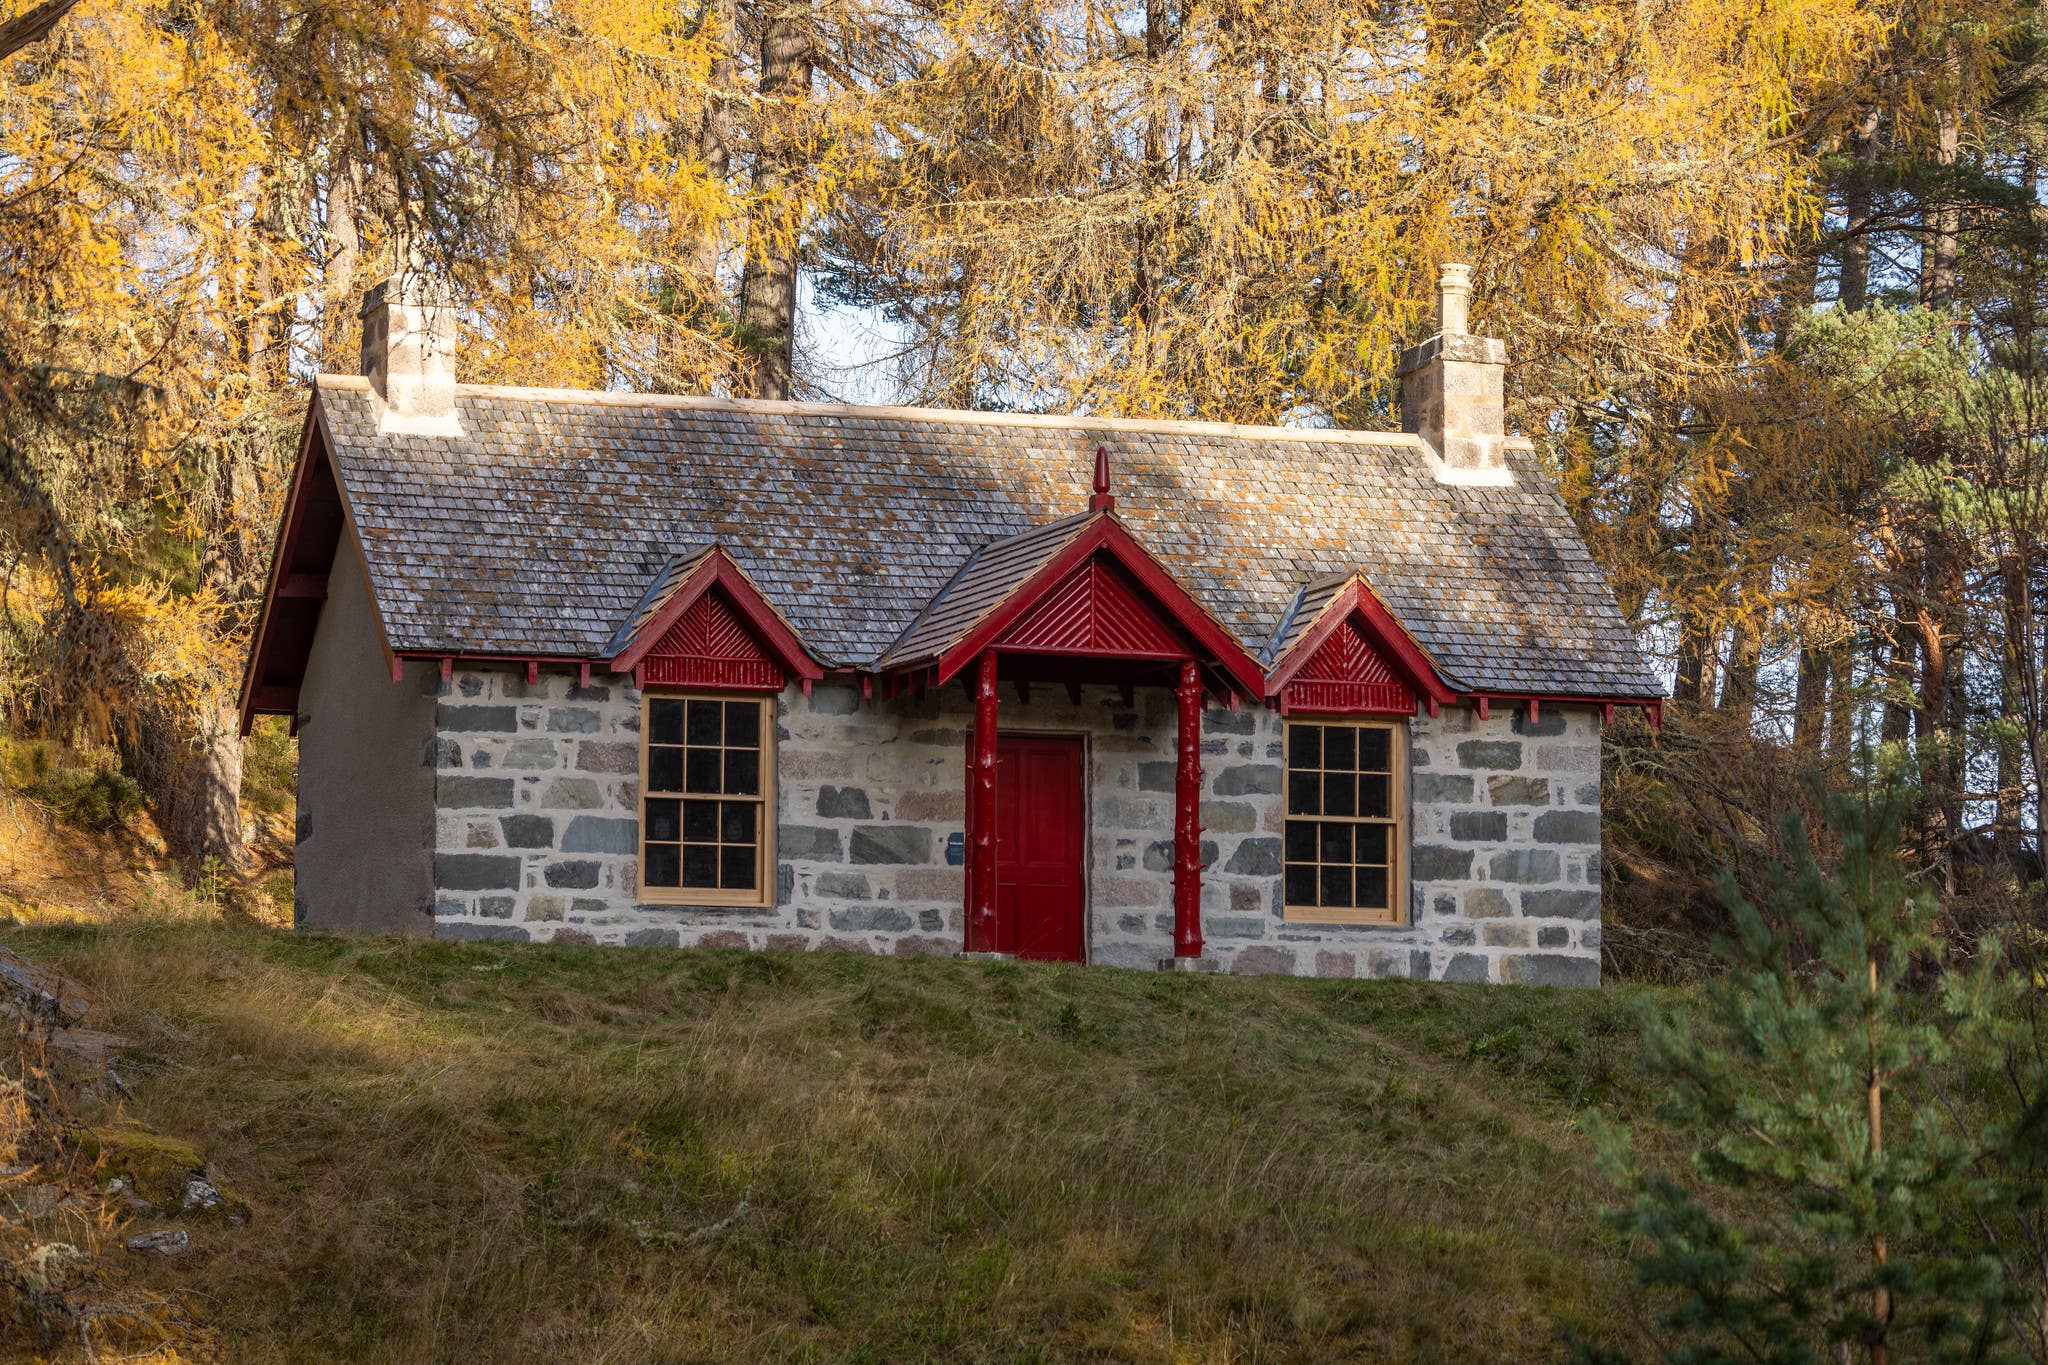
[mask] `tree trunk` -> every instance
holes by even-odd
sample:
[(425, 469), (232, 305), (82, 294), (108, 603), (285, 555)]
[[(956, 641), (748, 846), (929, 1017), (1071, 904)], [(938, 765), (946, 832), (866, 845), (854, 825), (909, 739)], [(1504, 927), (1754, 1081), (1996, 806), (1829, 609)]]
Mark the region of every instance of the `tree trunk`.
[(1153, 210), (1162, 156), (1159, 63), (1165, 17), (1163, 0), (1146, 0), (1144, 37), (1147, 81), (1140, 173), (1143, 196), (1137, 224), (1136, 265), (1134, 283), (1133, 314), (1140, 328), (1148, 328), (1153, 320)]
[(1704, 706), (1713, 704), (1717, 688), (1718, 652), (1718, 634), (1703, 621), (1681, 620), (1677, 669), (1673, 691), (1673, 700)]
[(1140, 350), (1134, 358), (1140, 368), (1149, 368), (1158, 291), (1162, 275), (1159, 255), (1162, 249), (1159, 204), (1164, 189), (1163, 84), (1160, 71), (1167, 21), (1165, 0), (1146, 0), (1144, 37), (1147, 81), (1140, 169), (1141, 202), (1135, 225), (1132, 316), (1134, 338)]
[(1962, 730), (1955, 722), (1960, 708), (1963, 675), (1958, 640), (1950, 624), (1958, 617), (1963, 588), (1960, 559), (1951, 546), (1938, 539), (1929, 545), (1922, 577), (1923, 593), (1912, 619), (1921, 663), (1914, 718), (1922, 776), (1934, 799), (1927, 811), (1928, 824), (1923, 834), (1928, 855), (1940, 858), (1945, 877), (1952, 886), (1954, 867), (1954, 841), (1961, 826)]
[(716, 25), (716, 54), (709, 66), (706, 97), (699, 137), (699, 155), (709, 180), (721, 185), (731, 173), (732, 150), (732, 123), (728, 100), (732, 90), (734, 65), (731, 50), (735, 32), (731, 0), (717, 0), (711, 18)]
[(250, 245), (255, 255), (249, 302), (248, 349), (246, 375), (252, 400), (282, 380), (281, 347), (276, 345), (272, 316), (268, 305), (273, 283), (271, 259), (271, 234), (275, 226), (274, 191), (266, 189)]
[[(682, 346), (677, 318), (693, 321), (707, 311), (706, 301), (717, 298), (719, 268), (726, 242), (721, 216), (715, 215), (704, 223), (691, 250), (686, 279), (672, 281), (659, 302), (665, 320), (656, 330), (656, 357), (649, 383), (656, 392), (682, 392), (697, 379), (682, 362)], [(706, 179), (722, 196), (732, 172), (734, 131), (733, 102), (736, 92), (734, 45), (738, 41), (733, 0), (707, 0), (706, 22), (714, 45), (695, 140), (695, 154), (703, 166)], [(685, 159), (690, 153), (686, 134), (679, 134), (677, 156)]]
[(239, 801), (243, 769), (243, 753), (238, 712), (232, 701), (223, 697), (203, 705), (196, 717), (152, 706), (143, 718), (141, 770), (154, 795), (158, 822), (174, 854), (197, 869), (213, 862), (229, 871), (240, 871), (247, 863)]
[(1733, 630), (1719, 707), (1739, 730), (1746, 732), (1753, 726), (1760, 674), (1763, 643), (1762, 624), (1746, 613)]
[[(1999, 820), (2005, 822), (2005, 748), (2012, 749), (2012, 857), (2026, 856), (2021, 813), (2024, 789), (2030, 771), (2033, 779), (2035, 831), (2037, 842), (2048, 827), (2048, 781), (2044, 781), (2043, 762), (2048, 753), (2044, 748), (2042, 674), (2045, 657), (2037, 634), (2032, 573), (2036, 555), (2031, 532), (2018, 532), (2019, 550), (2004, 557), (2001, 567), (2003, 609), (2007, 648), (2004, 688), (2007, 715), (2018, 724), (2016, 743), (2001, 748)], [(2048, 863), (2048, 849), (2038, 849), (2034, 868), (2037, 877)]]
[(326, 196), (326, 249), (324, 275), (327, 304), (322, 331), (326, 371), (355, 374), (359, 366), (358, 308), (361, 270), (360, 171), (344, 153), (339, 153), (328, 177)]
[(1829, 702), (1827, 754), (1846, 763), (1857, 759), (1855, 661), (1854, 643), (1844, 643), (1833, 650), (1827, 662)]
[(1745, 567), (1740, 576), (1741, 612), (1733, 628), (1720, 705), (1737, 728), (1746, 733), (1752, 730), (1759, 690), (1762, 656), (1771, 621), (1770, 588), (1775, 566), (1770, 560), (1760, 559)]
[[(1677, 668), (1673, 692), (1673, 700), (1701, 706), (1714, 705), (1717, 689), (1719, 631), (1705, 611), (1682, 605), (1679, 612), (1679, 634)], [(1696, 500), (1691, 511), (1690, 553), (1702, 569), (1710, 567), (1710, 556), (1717, 551), (1718, 545), (1710, 545), (1705, 512)]]
[(1903, 744), (1911, 738), (1914, 719), (1914, 709), (1899, 698), (1898, 693), (1902, 686), (1910, 693), (1916, 668), (1917, 652), (1913, 638), (1899, 630), (1891, 649), (1889, 676), (1883, 708), (1881, 739), (1885, 744)]
[(757, 203), (742, 281), (739, 316), (741, 340), (755, 358), (751, 372), (743, 381), (754, 397), (786, 400), (792, 396), (794, 375), (794, 328), (798, 268), (797, 215), (785, 197), (797, 174), (800, 139), (794, 136), (812, 80), (810, 13), (806, 0), (783, 0), (768, 18), (761, 37), (759, 90), (761, 97), (753, 186)]
[[(1879, 1069), (1875, 1040), (1866, 1034), (1866, 1050), (1870, 1061), (1867, 1076), (1867, 1110), (1869, 1129), (1868, 1153), (1874, 1178), (1883, 1154), (1883, 1074)], [(1891, 1297), (1888, 1289), (1880, 1285), (1872, 1290), (1872, 1314), (1879, 1326), (1878, 1334), (1870, 1344), (1868, 1357), (1872, 1365), (1888, 1365), (1888, 1330), (1891, 1313)], [(1888, 1239), (1881, 1231), (1872, 1237), (1873, 1262), (1880, 1272), (1888, 1262)], [(1878, 965), (1872, 957), (1868, 962), (1868, 978), (1871, 996), (1878, 995)]]
[(1941, 742), (1947, 727), (1947, 709), (1946, 702), (1949, 674), (1949, 659), (1941, 621), (1937, 615), (1924, 608), (1915, 614), (1914, 624), (1919, 662), (1914, 727), (1915, 737), (1924, 748)]
[[(1996, 738), (1996, 791), (1993, 831), (1993, 841), (1998, 859), (2004, 868), (2015, 867), (2021, 848), (2021, 804), (2024, 780), (2020, 740), (2000, 733)], [(2000, 712), (2024, 727), (2023, 702), (2014, 669), (2009, 660), (2000, 677)]]
[(1844, 188), (1844, 225), (1840, 257), (1839, 304), (1847, 312), (1861, 311), (1867, 304), (1870, 254), (1868, 238), (1872, 206), (1871, 182), (1878, 151), (1879, 112), (1873, 107), (1863, 112), (1856, 131), (1856, 154), (1859, 163)]
[(1821, 650), (1804, 643), (1798, 652), (1792, 736), (1794, 747), (1804, 750), (1819, 750), (1826, 729), (1828, 673), (1827, 662)]
[(1810, 237), (1802, 237), (1791, 249), (1791, 256), (1786, 266), (1780, 290), (1779, 311), (1774, 327), (1777, 347), (1783, 349), (1790, 324), (1795, 316), (1813, 307), (1817, 301), (1820, 242)]
[(1935, 160), (1940, 173), (1935, 189), (1936, 205), (1925, 221), (1929, 230), (1924, 246), (1920, 291), (1923, 304), (1943, 309), (1953, 305), (1957, 296), (1961, 213), (1955, 202), (1957, 191), (1951, 177), (1959, 156), (1961, 119), (1960, 90), (1961, 71), (1959, 47), (1952, 36), (1947, 42), (1942, 64), (1948, 84), (1944, 105), (1937, 113)]

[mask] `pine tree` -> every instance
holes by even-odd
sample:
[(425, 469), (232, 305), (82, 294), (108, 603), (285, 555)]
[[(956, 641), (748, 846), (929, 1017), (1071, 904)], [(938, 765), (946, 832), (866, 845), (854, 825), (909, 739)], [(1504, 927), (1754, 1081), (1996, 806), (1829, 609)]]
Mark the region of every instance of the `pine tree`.
[[(1668, 1089), (1663, 1118), (1693, 1145), (1685, 1176), (1640, 1166), (1613, 1131), (1604, 1135), (1610, 1160), (1633, 1196), (1609, 1215), (1613, 1226), (1637, 1239), (1640, 1282), (1671, 1296), (1658, 1339), (1664, 1357), (1685, 1362), (2017, 1358), (2015, 1324), (2039, 1312), (2040, 1285), (2002, 1272), (1989, 1222), (2038, 1197), (2038, 1154), (2022, 1113), (2000, 1112), (1970, 1080), (2014, 1055), (2007, 1029), (2028, 989), (1994, 941), (1979, 944), (1972, 964), (1954, 967), (1934, 932), (1934, 898), (1909, 878), (1898, 856), (1900, 793), (1818, 793), (1837, 852), (1826, 861), (1794, 830), (1795, 865), (1775, 871), (1776, 894), (1768, 913), (1725, 886), (1737, 938), (1721, 945), (1730, 969), (1703, 989), (1698, 1010), (1648, 1015), (1649, 1069)], [(2039, 1076), (2016, 1092), (2040, 1097)]]

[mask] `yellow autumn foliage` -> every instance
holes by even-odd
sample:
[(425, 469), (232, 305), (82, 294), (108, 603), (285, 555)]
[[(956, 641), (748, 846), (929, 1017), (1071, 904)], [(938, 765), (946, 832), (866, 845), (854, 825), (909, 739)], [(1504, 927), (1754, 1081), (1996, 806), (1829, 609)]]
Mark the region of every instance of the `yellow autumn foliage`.
[[(1833, 158), (1877, 101), (1899, 154), (1953, 156), (1958, 108), (1991, 98), (2024, 11), (2008, 0), (1928, 7), (1891, 0), (1441, 0), (1372, 8), (1330, 0), (975, 0), (880, 7), (832, 0), (505, 3), (501, 0), (81, 0), (53, 32), (0, 64), (0, 572), (43, 563), (67, 609), (134, 631), (134, 653), (72, 682), (146, 679), (108, 704), (184, 740), (222, 733), (312, 373), (354, 370), (363, 286), (415, 260), (452, 280), (463, 305), (462, 376), (471, 382), (755, 393), (779, 324), (744, 281), (803, 262), (824, 296), (880, 312), (899, 334), (898, 393), (908, 401), (1383, 427), (1397, 349), (1430, 333), (1434, 276), (1447, 259), (1476, 265), (1475, 325), (1510, 342), (1512, 420), (1539, 440), (1633, 617), (1757, 642), (1788, 609), (1837, 636), (1868, 547), (1797, 504), (1809, 467), (1803, 431), (1772, 433), (1797, 384), (1774, 372), (1788, 317), (1812, 299)], [(17, 670), (0, 689), (66, 724), (108, 719)], [(802, 39), (789, 85), (769, 82), (767, 49), (774, 34)], [(190, 626), (181, 635), (131, 601), (87, 599), (127, 585)], [(232, 747), (206, 742), (199, 777), (226, 786)], [(1825, 460), (1854, 464), (1865, 432), (1838, 428)], [(212, 641), (208, 669), (155, 666)], [(6, 621), (15, 661), (48, 653)], [(814, 355), (812, 394), (840, 357)]]
[(1820, 103), (1868, 58), (1888, 25), (1877, 5), (1836, 0), (1535, 0), (1509, 8), (1453, 4), (1374, 11), (1343, 4), (1210, 0), (1173, 7), (974, 0), (936, 18), (924, 75), (880, 94), (900, 154), (879, 167), (871, 196), (879, 271), (936, 306), (913, 380), (933, 396), (1019, 398), (1218, 419), (1380, 421), (1397, 348), (1427, 334), (1436, 267), (1450, 258), (1476, 263), (1480, 323), (1513, 342), (1533, 426), (1569, 415), (1542, 409), (1553, 393), (1597, 399), (1601, 386), (1690, 373), (1729, 357), (1705, 339), (1769, 297), (1767, 266), (1817, 215), (1809, 134)]
[(182, 785), (225, 792), (189, 845), (232, 844), (232, 709), (247, 628), (263, 577), (310, 373), (356, 369), (356, 301), (366, 284), (408, 260), (427, 260), (456, 279), (467, 306), (466, 378), (487, 382), (690, 389), (718, 383), (734, 361), (720, 275), (735, 259), (737, 198), (692, 155), (716, 29), (623, 0), (573, 0), (538, 10), (467, 0), (353, 0), (283, 9), (250, 0), (208, 5), (82, 0), (45, 39), (0, 63), (0, 489), (0, 571), (20, 579), (24, 556), (47, 567), (61, 611), (15, 615), (0, 655), (17, 666), (0, 684), (16, 718), (61, 728), (152, 730), (159, 753), (195, 756)]

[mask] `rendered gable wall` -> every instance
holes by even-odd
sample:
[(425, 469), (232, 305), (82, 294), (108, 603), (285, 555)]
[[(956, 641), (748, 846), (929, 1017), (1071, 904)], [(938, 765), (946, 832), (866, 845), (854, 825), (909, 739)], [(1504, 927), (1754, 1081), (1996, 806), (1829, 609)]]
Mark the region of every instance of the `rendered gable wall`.
[[(458, 670), (436, 710), (435, 931), (443, 937), (949, 954), (961, 947), (966, 751), (972, 705), (958, 687), (917, 699), (863, 701), (852, 687), (787, 688), (778, 698), (778, 905), (768, 910), (640, 905), (635, 894), (639, 694), (616, 679), (581, 690), (559, 673), (528, 685), (515, 670)], [(1204, 928), (1208, 953), (1230, 971), (1592, 985), (1599, 981), (1599, 740), (1593, 709), (1547, 708), (1536, 723), (1502, 710), (1483, 723), (1463, 707), (1411, 722), (1411, 923), (1400, 926), (1341, 927), (1291, 924), (1280, 919), (1282, 719), (1269, 709), (1211, 710), (1203, 720)], [(1171, 872), (1174, 734), (1172, 697), (1162, 689), (1140, 689), (1127, 707), (1113, 689), (1087, 687), (1077, 707), (1059, 687), (1034, 687), (1028, 705), (1003, 688), (1000, 726), (1088, 736), (1089, 960), (1148, 969), (1172, 952)]]
[(295, 867), (295, 924), (321, 931), (420, 934), (432, 933), (433, 879), (431, 855), (435, 818), (434, 699), (422, 693), (420, 678), (431, 675), (426, 666), (415, 665), (405, 683), (394, 684), (387, 671), (361, 559), (346, 536), (337, 551), (301, 690)]

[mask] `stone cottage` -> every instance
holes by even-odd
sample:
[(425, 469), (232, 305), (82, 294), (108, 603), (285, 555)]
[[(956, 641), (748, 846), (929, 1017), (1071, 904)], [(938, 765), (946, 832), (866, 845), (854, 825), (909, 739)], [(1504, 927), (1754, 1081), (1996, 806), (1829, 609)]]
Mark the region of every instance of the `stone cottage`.
[(1152, 968), (1596, 985), (1600, 958), (1600, 728), (1625, 707), (1659, 721), (1661, 692), (1532, 448), (1503, 429), (1503, 344), (1465, 331), (1467, 272), (1446, 269), (1439, 334), (1402, 355), (1403, 434), (482, 387), (456, 384), (453, 312), (420, 284), (386, 280), (365, 299), (363, 375), (316, 381), (244, 690), (243, 713), (290, 716), (300, 744), (296, 916), (305, 928), (559, 942), (1009, 955)]

